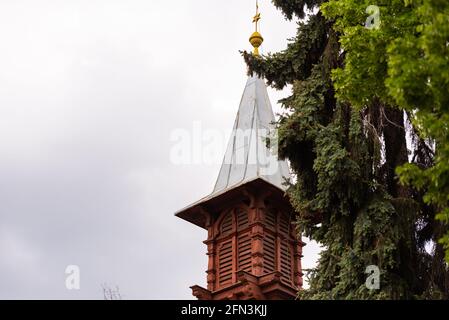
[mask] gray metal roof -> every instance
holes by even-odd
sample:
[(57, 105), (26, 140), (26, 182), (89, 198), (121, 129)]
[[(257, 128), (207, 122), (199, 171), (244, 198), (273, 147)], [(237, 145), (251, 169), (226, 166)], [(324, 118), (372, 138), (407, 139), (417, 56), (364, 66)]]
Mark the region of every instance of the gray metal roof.
[(177, 212), (176, 215), (201, 227), (205, 228), (204, 221), (200, 221), (195, 211), (200, 206), (250, 183), (266, 183), (278, 189), (282, 192), (286, 190), (285, 181), (290, 179), (290, 171), (286, 161), (279, 160), (275, 151), (267, 146), (267, 139), (275, 128), (274, 123), (275, 119), (271, 104), (269, 99), (265, 82), (257, 77), (249, 77), (242, 98), (226, 153), (213, 192), (208, 196)]
[[(248, 79), (240, 104), (230, 140), (225, 155), (223, 163), (212, 194), (222, 193), (228, 189), (232, 189), (236, 186), (260, 178), (285, 191), (285, 180), (290, 178), (289, 168), (286, 161), (278, 159), (276, 150), (277, 138), (275, 135), (275, 118), (269, 98), (265, 82), (259, 77), (255, 76)], [(268, 138), (271, 142), (270, 149), (267, 145)]]

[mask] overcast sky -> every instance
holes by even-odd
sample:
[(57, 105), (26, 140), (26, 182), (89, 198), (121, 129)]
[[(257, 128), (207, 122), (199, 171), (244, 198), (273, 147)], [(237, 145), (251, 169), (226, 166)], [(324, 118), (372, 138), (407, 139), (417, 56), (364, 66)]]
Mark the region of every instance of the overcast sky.
[[(254, 0), (187, 0), (181, 1), (138, 0), (0, 0), (0, 299), (102, 299), (101, 284), (118, 285), (125, 299), (192, 299), (189, 286), (196, 284), (205, 286), (207, 262), (205, 244), (206, 232), (173, 216), (174, 212), (212, 192), (220, 163), (175, 165), (170, 161), (171, 135), (177, 129), (191, 130), (195, 122), (207, 129), (228, 130), (232, 127), (246, 80), (246, 67), (238, 51), (251, 49), (247, 39), (253, 30), (251, 21), (255, 8)], [(287, 22), (268, 0), (261, 0), (262, 32), (265, 39), (263, 53), (284, 49), (287, 39), (295, 35), (295, 22)], [(70, 291), (65, 288), (65, 267), (78, 264), (81, 271), (81, 290)], [(304, 265), (311, 268), (316, 260), (317, 246), (309, 245), (305, 251)], [(289, 93), (270, 90), (269, 94), (277, 111), (276, 101)]]

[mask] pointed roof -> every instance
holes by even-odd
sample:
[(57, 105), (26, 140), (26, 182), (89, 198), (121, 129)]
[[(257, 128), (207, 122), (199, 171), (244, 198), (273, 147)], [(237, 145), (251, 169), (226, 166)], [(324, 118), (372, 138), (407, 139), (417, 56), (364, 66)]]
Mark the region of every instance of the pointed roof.
[(242, 98), (233, 129), (221, 169), (212, 194), (225, 191), (230, 188), (256, 179), (261, 178), (272, 184), (282, 190), (285, 190), (285, 180), (290, 178), (289, 168), (286, 161), (279, 160), (274, 146), (267, 146), (269, 140), (274, 141), (275, 118), (268, 95), (266, 85), (264, 81), (258, 77), (250, 77), (247, 82)]
[(177, 216), (203, 227), (199, 220), (191, 216), (198, 212), (197, 207), (251, 182), (258, 181), (269, 185), (282, 192), (286, 191), (285, 181), (290, 179), (290, 173), (287, 161), (278, 159), (276, 149), (277, 138), (275, 134), (275, 118), (269, 98), (265, 82), (256, 75), (248, 79), (241, 101), (228, 146), (224, 158), (213, 192), (208, 196), (175, 214)]

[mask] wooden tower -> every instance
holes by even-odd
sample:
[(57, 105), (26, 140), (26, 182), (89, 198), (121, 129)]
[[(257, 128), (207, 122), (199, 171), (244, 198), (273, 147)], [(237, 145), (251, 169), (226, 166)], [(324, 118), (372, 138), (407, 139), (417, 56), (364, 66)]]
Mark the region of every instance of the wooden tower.
[(207, 246), (209, 261), (207, 273), (207, 289), (196, 286), (192, 287), (194, 295), (199, 299), (219, 300), (224, 299), (294, 299), (302, 285), (302, 272), (301, 263), (303, 242), (297, 237), (294, 223), (294, 212), (285, 194), (284, 181), (290, 178), (287, 164), (272, 155), (272, 150), (267, 148), (266, 128), (271, 128), (274, 119), (265, 84), (260, 78), (253, 77), (248, 80), (236, 120), (233, 132), (213, 194), (178, 212), (177, 216), (208, 231), (208, 239), (204, 242)]
[[(278, 159), (273, 147), (273, 123), (275, 119), (264, 81), (258, 77), (250, 77), (246, 85), (236, 118), (232, 134), (214, 190), (211, 195), (178, 212), (176, 216), (207, 230), (208, 238), (204, 243), (207, 247), (208, 262), (207, 277), (207, 289), (199, 286), (192, 286), (193, 295), (201, 300), (244, 300), (295, 299), (302, 286), (302, 272), (301, 261), (303, 244), (294, 227), (295, 215), (285, 192), (285, 182), (291, 178), (287, 163)], [(254, 47), (256, 56), (263, 39), (256, 28), (261, 15), (257, 12), (255, 19), (256, 29), (250, 40)]]

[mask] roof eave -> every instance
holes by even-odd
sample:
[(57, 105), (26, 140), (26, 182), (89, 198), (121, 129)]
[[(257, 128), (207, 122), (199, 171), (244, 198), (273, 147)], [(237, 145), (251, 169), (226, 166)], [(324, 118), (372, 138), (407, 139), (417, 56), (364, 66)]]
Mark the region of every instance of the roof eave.
[(266, 185), (279, 195), (283, 197), (288, 201), (285, 189), (280, 188), (262, 177), (257, 177), (251, 180), (245, 181), (220, 192), (214, 193), (182, 209), (175, 213), (175, 216), (187, 221), (204, 229), (207, 229), (207, 217), (205, 213), (217, 208), (219, 203), (225, 198), (238, 198), (238, 195), (244, 196), (240, 189), (249, 187), (251, 190), (251, 186), (260, 183), (262, 183)]

